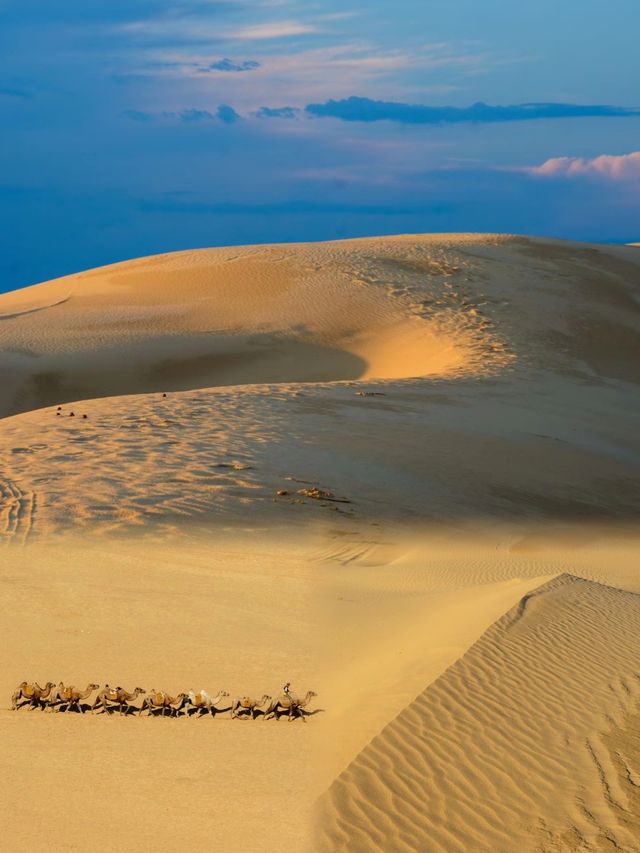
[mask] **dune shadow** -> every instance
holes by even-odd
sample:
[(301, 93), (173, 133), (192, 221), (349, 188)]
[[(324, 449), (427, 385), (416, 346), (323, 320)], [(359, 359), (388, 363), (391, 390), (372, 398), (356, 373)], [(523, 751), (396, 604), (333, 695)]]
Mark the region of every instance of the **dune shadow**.
[(42, 408), (84, 400), (134, 394), (188, 391), (213, 387), (260, 384), (306, 383), (356, 380), (366, 373), (368, 365), (363, 358), (339, 348), (303, 340), (264, 334), (249, 336), (225, 336), (203, 335), (189, 345), (194, 352), (186, 355), (184, 340), (162, 340), (161, 357), (152, 339), (137, 347), (133, 346), (114, 352), (88, 351), (80, 353), (78, 358), (65, 360), (44, 353), (38, 358), (37, 367), (22, 377), (6, 410), (0, 410), (0, 418)]

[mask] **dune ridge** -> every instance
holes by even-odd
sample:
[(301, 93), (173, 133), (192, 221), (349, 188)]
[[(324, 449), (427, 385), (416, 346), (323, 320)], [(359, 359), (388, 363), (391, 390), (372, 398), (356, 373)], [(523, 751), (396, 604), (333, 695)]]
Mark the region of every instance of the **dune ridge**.
[[(8, 698), (22, 678), (96, 681), (148, 687), (278, 691), (287, 680), (318, 693), (317, 713), (304, 725), (219, 725), (214, 739), (208, 727), (148, 726), (140, 743), (114, 719), (0, 713), (5, 742), (2, 799), (9, 804), (12, 837), (32, 825), (49, 839), (51, 823), (65, 822), (66, 832), (48, 843), (61, 850), (76, 832), (155, 849), (160, 834), (169, 846), (211, 846), (213, 821), (221, 847), (351, 850), (544, 851), (634, 849), (640, 815), (637, 522), (640, 505), (640, 254), (632, 247), (591, 245), (504, 235), (409, 235), (311, 245), (262, 246), (183, 252), (125, 262), (0, 296), (0, 596), (3, 605), (2, 692)], [(311, 805), (321, 795), (320, 824), (310, 829)], [(123, 766), (114, 786), (113, 760)], [(40, 758), (25, 769), (24, 755)]]
[[(264, 382), (303, 382), (448, 374), (475, 371), (498, 359), (501, 348), (472, 306), (459, 303), (450, 281), (464, 276), (465, 259), (450, 259), (450, 252), (474, 242), (474, 238), (458, 238), (439, 245), (385, 241), (250, 247), (181, 252), (130, 261), (58, 279), (0, 297), (0, 347), (8, 380), (0, 401), (0, 413), (12, 413), (82, 398)], [(417, 277), (431, 279), (431, 298), (427, 305), (413, 286)]]
[[(0, 364), (4, 379), (0, 395), (0, 415), (13, 414), (54, 404), (99, 397), (244, 384), (492, 375), (514, 364), (588, 370), (609, 376), (639, 377), (631, 354), (639, 342), (631, 311), (636, 308), (640, 261), (633, 247), (609, 247), (498, 235), (461, 234), (371, 238), (319, 244), (295, 244), (187, 251), (123, 262), (0, 295)], [(613, 351), (602, 338), (615, 329), (617, 348)], [(575, 296), (580, 295), (581, 309), (575, 313)]]
[(564, 574), (526, 595), (370, 743), (320, 800), (317, 828), (323, 850), (375, 850), (481, 851), (609, 849), (639, 850), (640, 822), (634, 780), (638, 778), (637, 754), (613, 755), (605, 745), (625, 730), (640, 704), (640, 598), (636, 594)]
[[(0, 321), (0, 414), (35, 409), (0, 420), (0, 537), (15, 540), (77, 526), (100, 532), (146, 530), (150, 524), (172, 532), (188, 524), (245, 524), (249, 510), (253, 525), (337, 523), (340, 527), (383, 519), (457, 523), (483, 519), (632, 522), (640, 506), (640, 409), (636, 390), (640, 375), (640, 257), (634, 249), (495, 235), (410, 235), (311, 245), (263, 246), (178, 253), (122, 263), (0, 296), (0, 314), (19, 315)], [(297, 493), (310, 485), (350, 501), (325, 507)]]

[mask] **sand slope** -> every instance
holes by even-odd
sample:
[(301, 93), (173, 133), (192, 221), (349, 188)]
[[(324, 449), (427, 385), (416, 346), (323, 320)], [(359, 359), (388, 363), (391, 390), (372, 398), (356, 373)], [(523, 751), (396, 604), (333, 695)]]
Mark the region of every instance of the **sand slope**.
[[(172, 691), (225, 689), (233, 696), (276, 691), (288, 678), (301, 690), (308, 687), (317, 646), (309, 576), (301, 552), (289, 543), (210, 541), (189, 544), (114, 542), (102, 547), (67, 536), (62, 543), (13, 550), (10, 563), (0, 556), (0, 598), (2, 641), (0, 655), (0, 796), (3, 833), (0, 850), (15, 848), (15, 837), (46, 837), (50, 851), (87, 850), (95, 836), (109, 837), (111, 847), (135, 846), (139, 851), (180, 850), (187, 843), (205, 849), (275, 849), (280, 842), (302, 851), (309, 840), (309, 811), (317, 789), (309, 793), (312, 726), (240, 722), (228, 718), (171, 719), (10, 711), (10, 695), (23, 678), (64, 681), (82, 687), (91, 682)], [(284, 608), (289, 618), (277, 618)]]
[[(0, 402), (3, 414), (88, 397), (262, 382), (347, 380), (364, 376), (389, 377), (446, 374), (469, 366), (482, 348), (477, 338), (482, 327), (471, 305), (458, 305), (446, 282), (465, 273), (452, 267), (445, 246), (418, 246), (416, 255), (402, 243), (356, 243), (251, 247), (183, 252), (140, 259), (55, 280), (0, 297), (0, 350), (5, 381)], [(427, 275), (434, 279), (429, 306), (414, 301), (429, 294), (412, 293), (411, 282)], [(458, 238), (453, 245), (474, 244), (473, 238)]]
[[(181, 846), (290, 849), (371, 850), (634, 850), (638, 831), (638, 620), (637, 521), (640, 504), (640, 256), (636, 249), (494, 235), (411, 235), (313, 245), (264, 246), (185, 252), (118, 264), (0, 296), (0, 637), (0, 728), (5, 742), (0, 788), (12, 839), (26, 825), (38, 828), (53, 849), (82, 849), (83, 832), (151, 850)], [(274, 691), (287, 680), (318, 691), (318, 713), (305, 725), (39, 716), (7, 711), (9, 693), (22, 678), (115, 681), (129, 686)], [(308, 829), (312, 802), (327, 790), (317, 837)], [(299, 492), (316, 487), (330, 494), (318, 499)]]
[[(324, 243), (203, 250), (150, 257), (89, 271), (0, 296), (0, 365), (3, 375), (0, 414), (13, 413), (61, 402), (101, 396), (252, 383), (481, 374), (520, 359), (561, 369), (585, 369), (606, 376), (638, 379), (638, 366), (630, 357), (638, 343), (637, 302), (640, 260), (632, 247), (604, 247), (492, 235), (421, 235)], [(615, 331), (616, 348), (605, 339)]]
[[(179, 253), (102, 268), (0, 297), (0, 411), (47, 407), (0, 422), (0, 532), (13, 539), (84, 524), (95, 531), (134, 530), (152, 523), (170, 531), (187, 524), (245, 524), (249, 515), (253, 526), (406, 519), (464, 522), (475, 517), (633, 520), (640, 506), (640, 408), (637, 391), (640, 343), (640, 259), (635, 249), (480, 235), (424, 236)], [(352, 503), (320, 505), (295, 493), (312, 484)], [(188, 392), (169, 389), (224, 384)], [(292, 494), (274, 502), (275, 492), (284, 489)], [(75, 399), (57, 415), (57, 405)]]
[[(545, 540), (545, 548), (502, 532), (499, 538), (456, 537), (455, 546), (445, 530), (408, 541), (388, 530), (365, 543), (362, 535), (263, 535), (237, 534), (170, 537), (76, 538), (69, 534), (2, 550), (0, 589), (2, 644), (0, 651), (0, 789), (5, 829), (10, 835), (27, 825), (46, 831), (53, 823), (60, 831), (47, 840), (50, 850), (83, 849), (83, 832), (108, 833), (114, 844), (126, 845), (135, 833), (139, 850), (156, 850), (159, 836), (170, 850), (188, 836), (192, 844), (209, 847), (213, 828), (217, 845), (242, 851), (285, 844), (296, 849), (313, 849), (312, 805), (370, 741), (463, 654), (495, 620), (563, 568), (640, 591), (636, 541), (601, 536), (585, 543)], [(301, 691), (311, 688), (318, 692), (308, 724), (234, 723), (227, 718), (194, 720), (63, 716), (8, 710), (10, 693), (24, 677), (85, 683), (94, 681), (172, 690), (225, 688), (233, 693), (273, 691), (288, 679)], [(631, 765), (637, 752), (631, 743), (621, 750)]]
[[(280, 386), (211, 390), (95, 400), (64, 406), (59, 417), (55, 406), (0, 421), (0, 536), (20, 542), (27, 537), (85, 527), (94, 533), (172, 531), (186, 527), (239, 525), (265, 529), (273, 525), (332, 526), (351, 530), (382, 521), (431, 522), (484, 526), (491, 518), (523, 522), (550, 520), (557, 524), (604, 520), (633, 524), (640, 507), (640, 405), (629, 384), (560, 382), (543, 374), (521, 379), (427, 383), (423, 385)], [(315, 485), (350, 503), (333, 503), (306, 498), (297, 492)], [(358, 397), (360, 387), (385, 396)]]
[(613, 755), (602, 738), (628, 725), (627, 714), (637, 708), (640, 697), (640, 600), (637, 595), (564, 574), (523, 597), (519, 604), (498, 620), (458, 662), (385, 728), (334, 783), (322, 803), (318, 826), (327, 850), (370, 850), (481, 851), (607, 849), (608, 844), (624, 850), (640, 850), (640, 816), (636, 789), (640, 771), (637, 754)]

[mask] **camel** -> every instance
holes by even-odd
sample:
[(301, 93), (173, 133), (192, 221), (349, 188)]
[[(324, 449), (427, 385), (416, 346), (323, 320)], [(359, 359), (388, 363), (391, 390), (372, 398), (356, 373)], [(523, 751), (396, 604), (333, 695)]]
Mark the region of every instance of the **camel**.
[(61, 705), (66, 704), (69, 712), (74, 705), (78, 711), (82, 712), (81, 701), (89, 697), (92, 692), (100, 687), (98, 684), (90, 683), (83, 691), (73, 686), (66, 687), (61, 684), (55, 689), (57, 701), (52, 707), (57, 707), (59, 712)]
[(145, 698), (139, 711), (140, 715), (146, 708), (151, 716), (155, 710), (162, 709), (162, 716), (168, 709), (171, 716), (176, 716), (183, 706), (187, 694), (181, 693), (174, 697), (162, 691), (157, 691), (153, 688)]
[(98, 692), (94, 703), (92, 707), (92, 713), (100, 704), (106, 714), (112, 703), (119, 706), (119, 714), (126, 713), (130, 707), (129, 702), (136, 699), (137, 696), (145, 693), (146, 691), (140, 687), (136, 687), (133, 692), (128, 692), (121, 687), (111, 688), (106, 684), (104, 688)]
[(312, 698), (318, 695), (310, 689), (303, 700), (299, 700), (295, 694), (283, 692), (270, 706), (265, 713), (264, 719), (269, 719), (274, 717), (278, 720), (281, 713), (288, 713), (288, 717), (289, 721), (293, 720), (296, 716), (300, 716), (306, 724), (305, 714), (304, 710)]
[(183, 701), (183, 706), (190, 705), (201, 715), (202, 711), (206, 713), (210, 713), (214, 716), (219, 709), (215, 707), (222, 698), (229, 696), (228, 692), (223, 690), (219, 691), (218, 695), (211, 698), (203, 688), (197, 693), (192, 688)]
[(50, 710), (62, 701), (61, 696), (66, 689), (62, 681), (57, 686), (53, 686), (51, 689), (48, 697), (47, 706)]
[(29, 707), (32, 711), (36, 707), (44, 708), (44, 700), (50, 696), (51, 690), (55, 685), (51, 682), (47, 682), (44, 688), (39, 686), (36, 682), (30, 683), (23, 681), (14, 693), (12, 697), (12, 710), (18, 710), (18, 701), (22, 698), (26, 699)]
[(256, 700), (248, 696), (235, 699), (232, 704), (231, 713), (231, 718), (240, 718), (240, 715), (248, 712), (244, 718), (250, 717), (255, 720), (256, 711), (261, 710), (264, 715), (267, 712), (260, 706), (265, 706), (270, 707), (272, 701), (270, 695), (264, 694), (260, 700)]

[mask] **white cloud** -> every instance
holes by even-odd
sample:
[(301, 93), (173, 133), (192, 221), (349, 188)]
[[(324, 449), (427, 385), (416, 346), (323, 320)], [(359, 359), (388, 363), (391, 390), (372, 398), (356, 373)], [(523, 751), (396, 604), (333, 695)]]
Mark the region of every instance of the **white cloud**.
[[(270, 45), (242, 43), (242, 47), (226, 44), (215, 52), (203, 52), (199, 44), (196, 51), (183, 46), (179, 49), (156, 48), (145, 52), (146, 64), (139, 68), (146, 75), (164, 78), (162, 90), (166, 109), (177, 109), (187, 103), (206, 103), (204, 99), (230, 103), (243, 112), (250, 112), (263, 106), (278, 107), (288, 106), (303, 107), (310, 102), (349, 97), (354, 91), (392, 100), (397, 94), (397, 78), (405, 79), (412, 71), (421, 74), (420, 98), (428, 92), (444, 93), (456, 88), (450, 85), (428, 85), (427, 78), (428, 70), (445, 65), (466, 65), (482, 59), (463, 53), (457, 54), (447, 45), (426, 45), (418, 51), (382, 50), (374, 44), (353, 42), (301, 49), (273, 52)], [(227, 55), (233, 62), (256, 61), (260, 65), (249, 74), (217, 75), (202, 73), (216, 60)]]
[(235, 31), (229, 34), (230, 38), (249, 41), (275, 39), (318, 32), (317, 27), (292, 20), (287, 21), (273, 22), (246, 27)]
[(527, 170), (530, 174), (541, 176), (552, 177), (596, 176), (618, 181), (640, 180), (640, 150), (623, 155), (601, 155), (594, 158), (563, 157), (551, 158), (538, 166), (532, 167)]

